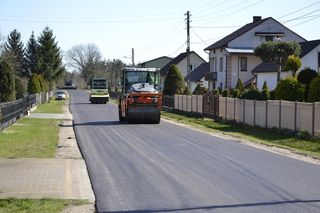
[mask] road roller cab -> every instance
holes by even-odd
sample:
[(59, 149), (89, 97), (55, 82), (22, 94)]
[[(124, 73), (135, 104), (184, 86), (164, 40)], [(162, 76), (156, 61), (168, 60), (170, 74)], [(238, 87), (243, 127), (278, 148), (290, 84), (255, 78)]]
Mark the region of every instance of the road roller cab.
[(160, 123), (160, 114), (162, 102), (162, 95), (159, 91), (159, 69), (153, 68), (125, 68), (122, 70), (121, 81), (121, 93), (118, 98), (119, 118), (120, 121), (126, 121), (129, 123), (139, 122), (148, 123)]

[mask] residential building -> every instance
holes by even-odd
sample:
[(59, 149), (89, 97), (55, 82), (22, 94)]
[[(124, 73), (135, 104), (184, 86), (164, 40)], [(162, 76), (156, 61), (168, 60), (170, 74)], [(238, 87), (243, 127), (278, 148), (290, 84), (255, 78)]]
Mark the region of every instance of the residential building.
[(157, 68), (161, 69), (162, 68), (172, 60), (172, 58), (165, 56), (161, 56), (163, 57), (159, 57), (148, 61), (143, 62), (138, 64), (138, 67), (145, 68)]
[(217, 77), (216, 81), (212, 80), (209, 81), (209, 88), (233, 88), (236, 86), (238, 79), (241, 79), (246, 86), (256, 78), (251, 71), (262, 62), (260, 58), (254, 55), (254, 50), (257, 46), (266, 41), (275, 41), (281, 39), (281, 41), (290, 41), (305, 42), (306, 40), (271, 17), (263, 19), (259, 16), (254, 16), (252, 22), (247, 24), (239, 29), (230, 34), (206, 48), (205, 51), (209, 51), (210, 72), (217, 72)]
[[(167, 74), (169, 71), (171, 65), (176, 65), (179, 69), (180, 70), (183, 77), (186, 77), (188, 73), (187, 70), (187, 53), (185, 52), (178, 55), (178, 56), (174, 58), (160, 70), (161, 80), (160, 79), (161, 83), (160, 88), (163, 89), (165, 78)], [(203, 58), (199, 56), (196, 52), (192, 51), (190, 53), (190, 70), (192, 71), (197, 67), (202, 64), (206, 62)]]
[[(301, 67), (299, 71), (306, 68), (310, 68), (320, 73), (320, 40), (312, 40), (314, 41), (309, 41), (301, 42), (299, 43), (301, 47), (301, 52), (300, 56), (301, 62)], [(275, 89), (275, 88), (277, 84), (277, 69), (278, 69), (277, 65), (272, 63), (263, 62), (258, 65), (258, 66), (254, 68), (252, 72), (256, 77), (257, 86), (260, 90), (262, 88), (264, 81), (266, 81), (269, 89), (271, 90)], [(291, 72), (283, 72), (285, 71), (281, 72), (281, 78), (292, 75), (291, 74)]]
[(197, 67), (189, 74), (185, 77), (185, 81), (190, 80), (190, 90), (192, 93), (198, 84), (206, 88), (208, 88), (209, 85), (208, 84), (207, 75), (210, 74), (209, 71), (210, 70), (209, 63), (207, 62), (205, 63), (203, 63)]

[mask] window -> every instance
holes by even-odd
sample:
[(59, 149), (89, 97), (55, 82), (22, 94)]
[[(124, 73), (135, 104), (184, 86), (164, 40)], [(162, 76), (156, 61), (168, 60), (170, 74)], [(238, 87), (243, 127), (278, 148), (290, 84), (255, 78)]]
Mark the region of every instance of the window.
[(196, 67), (195, 64), (190, 64), (190, 71), (193, 71), (195, 68)]
[(241, 71), (247, 71), (247, 57), (241, 57), (240, 61)]
[(267, 41), (273, 41), (273, 36), (266, 36), (265, 39)]
[(214, 72), (217, 72), (217, 61), (216, 57), (213, 58), (214, 68)]
[(212, 88), (215, 89), (216, 89), (216, 85), (217, 84), (213, 83)]
[(220, 82), (220, 87), (219, 87), (222, 91), (223, 87), (223, 84), (224, 83)]
[(220, 72), (224, 71), (223, 70), (223, 57), (220, 57), (220, 62), (219, 64)]

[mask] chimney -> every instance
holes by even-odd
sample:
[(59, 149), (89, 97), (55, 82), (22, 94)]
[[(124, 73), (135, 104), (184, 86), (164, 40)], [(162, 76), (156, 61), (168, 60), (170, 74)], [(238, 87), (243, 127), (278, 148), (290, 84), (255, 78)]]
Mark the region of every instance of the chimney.
[(253, 23), (260, 21), (262, 18), (261, 16), (253, 16)]

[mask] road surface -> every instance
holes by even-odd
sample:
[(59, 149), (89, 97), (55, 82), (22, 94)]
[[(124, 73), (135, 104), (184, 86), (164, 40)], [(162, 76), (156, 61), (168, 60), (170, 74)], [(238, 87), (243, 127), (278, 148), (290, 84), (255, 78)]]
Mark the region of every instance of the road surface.
[(230, 141), (162, 121), (160, 125), (154, 124), (127, 124), (118, 122), (118, 110), (116, 105), (109, 103), (105, 105), (89, 104), (88, 95), (85, 91), (70, 91), (71, 99), (71, 110), (74, 120), (74, 125), (78, 141), (86, 162), (96, 198), (97, 212), (227, 212), (320, 212), (320, 166), (289, 158), (232, 141)]

